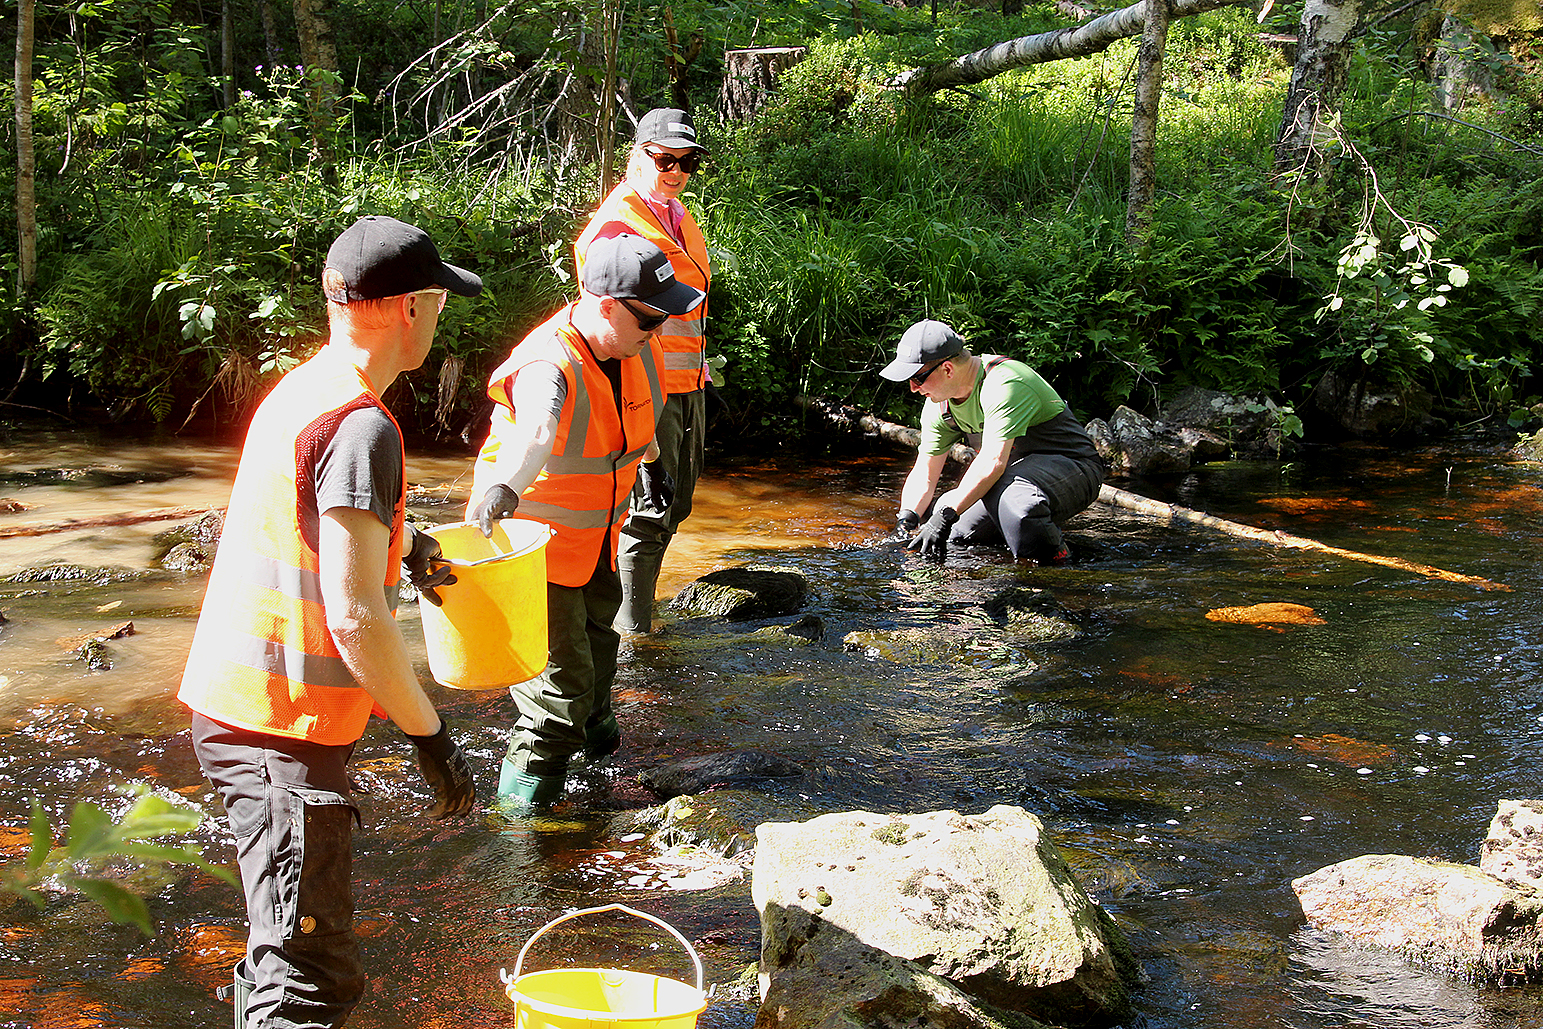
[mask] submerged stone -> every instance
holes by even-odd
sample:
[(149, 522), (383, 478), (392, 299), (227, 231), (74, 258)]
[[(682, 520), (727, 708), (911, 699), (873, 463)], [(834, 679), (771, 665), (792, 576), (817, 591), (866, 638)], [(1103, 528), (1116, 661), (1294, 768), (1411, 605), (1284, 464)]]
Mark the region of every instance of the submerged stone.
[(640, 782), (662, 797), (670, 797), (727, 786), (752, 786), (765, 783), (769, 780), (795, 778), (805, 774), (802, 767), (781, 757), (756, 751), (745, 750), (698, 756), (644, 770), (639, 773)]
[(797, 569), (764, 566), (748, 566), (716, 570), (699, 578), (682, 589), (668, 605), (671, 610), (687, 615), (743, 620), (772, 617), (794, 613), (802, 606), (807, 594), (807, 580)]
[(96, 568), (62, 563), (56, 563), (41, 567), (24, 569), (0, 580), (12, 584), (56, 582), (87, 582), (101, 585), (132, 581), (146, 577), (148, 571), (101, 567)]

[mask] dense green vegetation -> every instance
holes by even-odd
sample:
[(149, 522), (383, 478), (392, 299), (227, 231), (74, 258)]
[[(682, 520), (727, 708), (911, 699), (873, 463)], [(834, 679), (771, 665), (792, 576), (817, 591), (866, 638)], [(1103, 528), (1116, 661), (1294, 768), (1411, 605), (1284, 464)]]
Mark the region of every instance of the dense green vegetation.
[[(905, 325), (928, 314), (951, 321), (979, 345), (1037, 363), (1088, 418), (1122, 403), (1148, 409), (1186, 383), (1239, 391), (1299, 406), (1328, 368), (1381, 385), (1427, 388), (1463, 417), (1502, 423), (1534, 393), (1543, 320), (1543, 140), (1530, 44), (1481, 55), (1497, 73), (1497, 89), (1454, 113), (1438, 105), (1429, 76), (1433, 17), (1418, 12), (1377, 26), (1359, 42), (1327, 177), (1309, 183), (1275, 178), (1270, 164), (1290, 68), (1245, 8), (1176, 21), (1169, 36), (1158, 148), (1159, 200), (1149, 247), (1126, 245), (1125, 212), (1134, 39), (1091, 58), (1035, 65), (963, 90), (908, 101), (883, 83), (896, 71), (1066, 24), (1046, 5), (1011, 18), (973, 7), (897, 8), (866, 1), (792, 0), (775, 6), (686, 2), (670, 8), (680, 41), (706, 40), (685, 81), (713, 159), (689, 195), (715, 254), (710, 334), (740, 433), (790, 431), (799, 393), (830, 395), (898, 417), (914, 418), (914, 401), (876, 376)], [(504, 15), (484, 5), (332, 0), (340, 73), (300, 72), (288, 7), (267, 5), (277, 19), (267, 37), (256, 5), (237, 5), (235, 40), (275, 40), (276, 54), (239, 53), (236, 102), (220, 99), (218, 11), (176, 0), (103, 0), (78, 6), (39, 3), (34, 75), (40, 272), (31, 297), (17, 296), (15, 235), (0, 248), (8, 269), (0, 350), (0, 400), (63, 413), (151, 419), (176, 427), (193, 415), (231, 424), (268, 378), (313, 348), (323, 316), (317, 279), (327, 243), (359, 213), (388, 212), (426, 227), (450, 259), (478, 270), (490, 288), (484, 299), (446, 308), (435, 355), (388, 398), (407, 425), (428, 433), (480, 437), (481, 379), (519, 337), (572, 290), (570, 242), (599, 195), (592, 87), (602, 72), (587, 9), (540, 1)], [(750, 124), (723, 124), (714, 113), (725, 46), (808, 44), (808, 58), (785, 75), (779, 99)], [(635, 111), (671, 103), (662, 8), (626, 9), (617, 70)], [(318, 120), (306, 96), (318, 79), (341, 90), (336, 111)], [(1266, 28), (1293, 33), (1300, 6), (1278, 13)], [(14, 196), (15, 164), (8, 162), (0, 190)]]

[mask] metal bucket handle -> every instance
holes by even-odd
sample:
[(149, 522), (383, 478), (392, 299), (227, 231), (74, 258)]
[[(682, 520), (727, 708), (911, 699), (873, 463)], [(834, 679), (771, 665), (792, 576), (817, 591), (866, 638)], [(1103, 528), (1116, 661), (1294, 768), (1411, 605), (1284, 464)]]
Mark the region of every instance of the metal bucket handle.
[(696, 976), (696, 989), (700, 994), (704, 989), (704, 975), (702, 961), (690, 942), (670, 924), (655, 916), (618, 903), (614, 903), (605, 906), (575, 910), (553, 919), (533, 934), (521, 949), (517, 958), (516, 967), (512, 975), (501, 969), (500, 977), (507, 987), (520, 978), (526, 954), (539, 937), (559, 924), (581, 916), (614, 911), (620, 911), (653, 923), (663, 928), (683, 946), (693, 963)]

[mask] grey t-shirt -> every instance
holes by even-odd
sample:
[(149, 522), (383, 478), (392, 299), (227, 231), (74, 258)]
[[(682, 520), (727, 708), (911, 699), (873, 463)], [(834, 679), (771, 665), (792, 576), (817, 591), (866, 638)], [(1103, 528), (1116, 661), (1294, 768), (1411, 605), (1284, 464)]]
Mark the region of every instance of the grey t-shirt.
[(389, 530), (393, 523), (394, 510), (403, 490), (402, 471), (403, 454), (400, 434), (388, 415), (378, 407), (366, 406), (350, 412), (343, 417), (330, 439), (319, 449), (313, 473), (315, 478), (316, 517), (335, 507), (345, 507), (372, 512)]

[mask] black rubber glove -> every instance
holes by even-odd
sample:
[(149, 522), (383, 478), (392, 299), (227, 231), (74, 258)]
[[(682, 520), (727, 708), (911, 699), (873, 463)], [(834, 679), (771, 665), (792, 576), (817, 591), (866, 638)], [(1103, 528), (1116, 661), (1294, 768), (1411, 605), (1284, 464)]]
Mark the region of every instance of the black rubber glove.
[(436, 801), (428, 810), (429, 817), (438, 820), (465, 815), (472, 810), (476, 797), (470, 764), (450, 735), (448, 724), (442, 718), (439, 730), (433, 736), (416, 736), (404, 733), (416, 748), (419, 767), (425, 780), (435, 792)]
[(675, 483), (673, 478), (658, 460), (640, 464), (638, 471), (638, 482), (644, 507), (659, 513), (666, 513), (673, 503), (675, 496)]
[(489, 487), (473, 512), (471, 520), (477, 523), (485, 538), (491, 537), (494, 523), (500, 519), (508, 517), (519, 507), (519, 496), (507, 485), (502, 482)]
[(708, 381), (704, 387), (705, 397), (705, 417), (706, 427), (710, 429), (720, 415), (727, 413), (728, 405), (714, 382)]
[(895, 536), (909, 538), (916, 532), (920, 525), (920, 517), (916, 511), (908, 508), (901, 508), (897, 514), (895, 528)]
[[(451, 585), (458, 581), (451, 566), (444, 562), (441, 546), (438, 540), (428, 533), (418, 529), (410, 523), (406, 523), (407, 541), (401, 561), (403, 574), (417, 590), (421, 598), (426, 599), (436, 607), (441, 605), (441, 600), (434, 587)], [(441, 563), (439, 568), (433, 568), (435, 562)]]
[(941, 562), (946, 558), (948, 537), (952, 526), (958, 519), (958, 514), (951, 507), (941, 506), (934, 509), (931, 515), (921, 527), (919, 533), (908, 545), (908, 549), (919, 551), (922, 557)]

